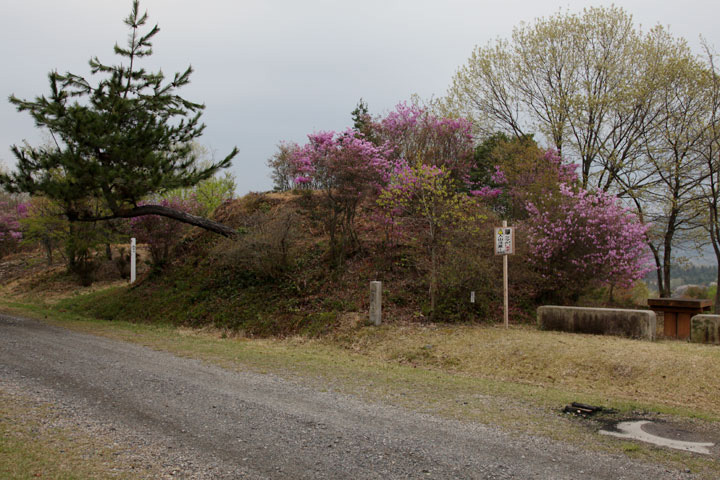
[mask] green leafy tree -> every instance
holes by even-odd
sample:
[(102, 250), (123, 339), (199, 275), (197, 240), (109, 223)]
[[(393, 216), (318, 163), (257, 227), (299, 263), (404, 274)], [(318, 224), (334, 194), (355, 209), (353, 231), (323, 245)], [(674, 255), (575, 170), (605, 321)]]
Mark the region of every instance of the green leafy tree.
[[(55, 142), (51, 147), (13, 146), (12, 150), (17, 160), (17, 172), (0, 175), (0, 184), (10, 191), (42, 195), (61, 204), (69, 221), (92, 221), (135, 217), (152, 214), (168, 217), (227, 236), (233, 236), (236, 231), (224, 225), (161, 205), (139, 205), (149, 195), (194, 185), (212, 176), (220, 169), (229, 166), (238, 149), (219, 161), (201, 168), (196, 162), (197, 157), (193, 150), (193, 141), (200, 137), (205, 126), (200, 121), (203, 105), (191, 102), (179, 96), (176, 91), (190, 82), (191, 67), (167, 80), (162, 72), (150, 72), (138, 66), (139, 61), (152, 54), (152, 40), (159, 30), (157, 25), (143, 32), (148, 16), (139, 12), (139, 2), (134, 0), (130, 15), (124, 20), (130, 31), (127, 47), (115, 46), (114, 51), (125, 61), (118, 65), (105, 65), (96, 57), (89, 61), (92, 78), (99, 77), (96, 83), (72, 73), (60, 74), (56, 71), (49, 73), (50, 93), (31, 100), (24, 100), (11, 95), (10, 100), (20, 112), (29, 112), (38, 127), (47, 129)], [(100, 209), (88, 208), (99, 204)]]
[(716, 111), (710, 72), (714, 67), (696, 56), (684, 39), (674, 36), (665, 27), (657, 26), (645, 32), (635, 25), (631, 16), (620, 7), (589, 7), (578, 14), (561, 13), (516, 27), (510, 39), (497, 41), (477, 49), (455, 77), (444, 107), (475, 119), (477, 127), (487, 135), (497, 131), (519, 138), (533, 132), (539, 141), (579, 164), (581, 188), (612, 192), (633, 204), (641, 221), (654, 224), (646, 237), (655, 259), (660, 296), (670, 296), (671, 266), (673, 248), (696, 241), (701, 220), (692, 207), (709, 172), (703, 170), (701, 157), (712, 158), (713, 133)]
[(63, 243), (68, 233), (68, 222), (61, 209), (56, 203), (51, 201), (43, 197), (37, 196), (30, 199), (28, 210), (28, 216), (20, 221), (23, 231), (23, 243), (30, 244), (40, 244), (45, 252), (47, 263), (49, 267), (53, 262), (53, 254)]
[(271, 178), (273, 179), (275, 191), (287, 191), (292, 189), (294, 185), (294, 179), (295, 169), (292, 159), (294, 154), (301, 147), (293, 142), (280, 142), (277, 146), (277, 152), (272, 155), (266, 162), (267, 166), (271, 169)]
[(703, 169), (702, 156), (697, 153), (703, 149), (708, 129), (708, 101), (707, 94), (709, 87), (705, 66), (695, 59), (689, 58), (682, 61), (671, 59), (670, 65), (664, 69), (665, 87), (657, 90), (661, 105), (651, 140), (647, 143), (646, 152), (647, 164), (653, 173), (654, 182), (646, 187), (638, 196), (641, 201), (637, 208), (643, 215), (643, 220), (652, 224), (647, 239), (655, 259), (660, 297), (671, 297), (671, 269), (673, 261), (673, 247), (693, 243), (698, 230), (695, 226), (704, 220), (705, 215), (693, 208), (702, 190), (701, 185), (705, 183), (707, 172)]
[[(175, 189), (164, 193), (161, 198), (166, 200), (177, 199), (183, 201), (192, 201), (198, 205), (194, 210), (196, 214), (204, 216), (211, 216), (214, 212), (223, 202), (233, 199), (235, 195), (236, 184), (234, 175), (227, 171), (222, 174), (218, 173), (190, 187)], [(197, 153), (199, 159), (198, 164), (204, 168), (208, 167), (212, 165), (211, 154), (206, 147), (196, 144), (192, 150)], [(188, 209), (183, 209), (183, 211), (188, 212)]]
[(400, 230), (411, 231), (426, 250), (429, 257), (429, 281), (430, 315), (433, 320), (437, 312), (438, 292), (438, 278), (442, 253), (449, 240), (459, 231), (471, 231), (477, 229), (478, 222), (485, 217), (480, 213), (476, 201), (465, 193), (458, 191), (457, 183), (446, 168), (417, 162), (413, 165), (402, 162), (397, 165), (387, 186), (382, 190), (377, 201), (387, 221), (397, 225)]

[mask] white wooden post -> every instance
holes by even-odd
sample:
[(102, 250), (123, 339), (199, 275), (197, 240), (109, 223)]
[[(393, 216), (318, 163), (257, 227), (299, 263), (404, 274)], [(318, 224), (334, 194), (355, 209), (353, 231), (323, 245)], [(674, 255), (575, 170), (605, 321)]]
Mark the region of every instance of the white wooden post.
[[(504, 299), (504, 323), (506, 328), (510, 327), (509, 326), (509, 306), (508, 283), (508, 255), (504, 253), (503, 258), (503, 277)], [(503, 219), (503, 227), (507, 227), (507, 221)], [(513, 247), (514, 250), (514, 244)]]
[(369, 315), (371, 323), (377, 326), (381, 325), (382, 295), (382, 282), (378, 281), (372, 281), (370, 284), (370, 306)]
[(134, 283), (136, 280), (136, 238), (131, 238), (130, 267), (131, 272), (130, 273), (130, 284)]

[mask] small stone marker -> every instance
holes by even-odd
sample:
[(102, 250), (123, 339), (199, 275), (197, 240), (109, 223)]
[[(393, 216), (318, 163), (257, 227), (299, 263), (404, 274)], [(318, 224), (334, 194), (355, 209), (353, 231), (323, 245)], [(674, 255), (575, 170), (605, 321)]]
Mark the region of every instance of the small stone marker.
[(136, 280), (136, 239), (131, 237), (130, 268), (131, 272), (130, 273), (130, 284), (134, 283)]
[(370, 284), (370, 302), (369, 319), (371, 323), (377, 326), (381, 325), (382, 301), (382, 281), (372, 281)]

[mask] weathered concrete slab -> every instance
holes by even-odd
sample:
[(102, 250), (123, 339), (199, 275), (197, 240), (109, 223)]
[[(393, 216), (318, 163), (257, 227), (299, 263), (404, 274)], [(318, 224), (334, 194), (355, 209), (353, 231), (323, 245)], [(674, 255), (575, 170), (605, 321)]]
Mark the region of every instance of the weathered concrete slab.
[(649, 421), (644, 420), (642, 421), (635, 421), (621, 422), (616, 426), (617, 431), (600, 430), (599, 433), (605, 435), (614, 436), (619, 438), (636, 440), (652, 444), (663, 447), (703, 454), (711, 454), (710, 448), (716, 445), (711, 442), (701, 442), (689, 441), (657, 435), (647, 431), (647, 427), (654, 425)]
[(538, 322), (541, 328), (549, 330), (605, 335), (613, 335), (654, 340), (656, 336), (656, 313), (650, 310), (636, 310), (556, 306), (542, 306), (537, 309)]
[(692, 317), (691, 320), (691, 334), (690, 341), (694, 343), (720, 344), (720, 315), (700, 314)]

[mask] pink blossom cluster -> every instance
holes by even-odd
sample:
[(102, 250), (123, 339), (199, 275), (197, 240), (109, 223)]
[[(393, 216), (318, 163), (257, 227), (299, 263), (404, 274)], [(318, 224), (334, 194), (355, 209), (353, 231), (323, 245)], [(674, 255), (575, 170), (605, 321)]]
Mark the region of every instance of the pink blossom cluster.
[(505, 173), (501, 170), (500, 166), (495, 165), (495, 172), (491, 175), (491, 180), (494, 184), (499, 185), (503, 185), (508, 183)]
[(583, 285), (594, 284), (627, 287), (653, 269), (645, 237), (650, 226), (642, 224), (634, 214), (622, 207), (617, 198), (604, 192), (589, 192), (581, 189), (577, 192), (563, 182), (556, 194), (548, 194), (541, 204), (528, 203), (527, 209), (530, 214), (528, 222), (528, 240), (531, 260), (541, 271), (547, 279), (556, 281), (563, 285)]
[(577, 172), (580, 165), (576, 163), (565, 163), (559, 153), (554, 149), (548, 149), (544, 154), (543, 159), (546, 164), (557, 171), (558, 182), (569, 185), (577, 183), (579, 179)]
[(388, 160), (390, 149), (387, 145), (377, 146), (352, 129), (348, 129), (344, 132), (338, 133), (332, 131), (315, 133), (308, 136), (309, 142), (295, 151), (290, 160), (296, 186), (308, 185), (322, 189), (339, 189), (348, 190), (356, 193), (370, 186), (379, 187), (381, 182), (389, 176), (390, 164)]
[(492, 199), (496, 198), (501, 195), (503, 191), (501, 188), (495, 187), (485, 186), (479, 187), (481, 188), (470, 190), (469, 193), (470, 195), (488, 199)]
[(512, 181), (510, 181), (507, 174), (500, 165), (495, 165), (488, 185), (476, 186), (470, 190), (470, 194), (493, 201), (505, 193), (505, 198), (510, 200), (515, 204), (522, 206), (527, 202), (531, 190), (554, 188), (558, 184), (575, 185), (578, 180), (577, 170), (580, 165), (573, 163), (565, 163), (555, 150), (549, 149), (536, 162), (512, 173)]
[(380, 138), (392, 146), (393, 159), (401, 158), (411, 163), (420, 162), (445, 168), (454, 178), (466, 181), (472, 166), (473, 145), (472, 126), (471, 122), (463, 118), (439, 117), (422, 107), (400, 103), (384, 118), (375, 122), (373, 127)]
[(9, 202), (5, 201), (0, 201), (0, 242), (14, 241), (18, 241), (22, 239), (22, 234), (20, 220), (28, 216), (28, 203), (19, 203), (14, 206)]
[(500, 196), (503, 192), (502, 186), (508, 183), (505, 173), (501, 170), (500, 166), (495, 165), (495, 172), (491, 175), (491, 181), (494, 186), (486, 185), (469, 191), (470, 195), (488, 199), (494, 199)]

